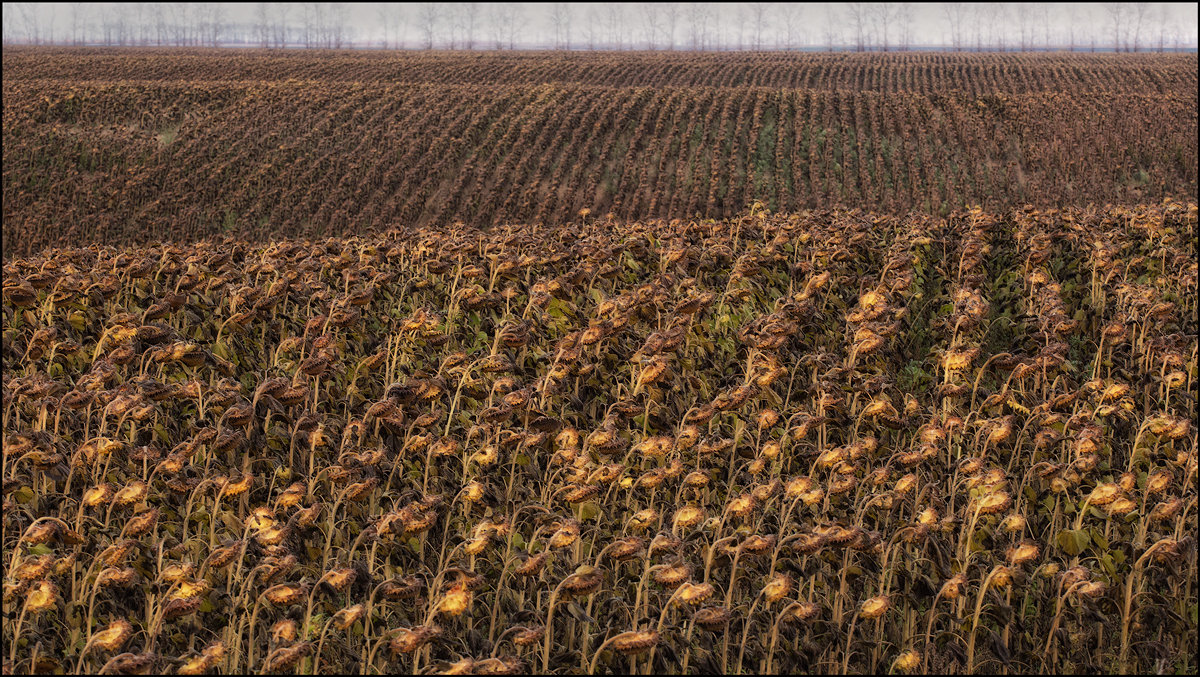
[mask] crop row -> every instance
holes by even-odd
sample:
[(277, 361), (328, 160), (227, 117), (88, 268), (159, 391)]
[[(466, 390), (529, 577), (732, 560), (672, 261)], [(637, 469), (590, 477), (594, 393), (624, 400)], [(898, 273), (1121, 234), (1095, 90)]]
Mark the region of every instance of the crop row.
[(273, 82), (91, 82), (5, 79), (4, 93), (3, 242), (6, 256), (34, 252), (51, 245), (108, 242), (185, 241), (227, 233), (261, 241), (274, 236), (362, 234), (401, 225), (530, 223), (563, 224), (574, 220), (581, 209), (622, 219), (729, 216), (755, 201), (777, 210), (869, 205), (880, 212), (945, 214), (973, 203), (989, 208), (1116, 203), (1194, 198), (1197, 189), (1196, 94), (1031, 94), (989, 97), (706, 87), (644, 89), (573, 85), (495, 86)]
[(587, 216), (574, 227), (405, 228), (359, 237), (251, 243), (232, 239), (139, 247), (91, 246), (7, 261), (3, 281), (4, 669), (9, 672), (372, 673), (427, 670), (477, 673), (1038, 672), (1195, 672), (1197, 587), (1197, 206), (1168, 201), (1155, 205), (1086, 209), (965, 210), (941, 219), (840, 211), (774, 215), (758, 206), (729, 220), (619, 222)]
[(1197, 82), (1195, 54), (1165, 55), (1139, 54), (963, 54), (918, 52), (903, 54), (726, 53), (508, 52), (310, 52), (257, 50), (41, 48), (12, 47), (3, 56), (5, 80), (56, 79), (66, 81), (267, 81), (354, 82), (398, 84), (591, 85), (630, 87), (672, 87), (687, 86), (756, 87), (835, 91), (936, 94), (957, 92), (970, 96), (1056, 92), (1070, 93), (1187, 94), (1195, 91)]

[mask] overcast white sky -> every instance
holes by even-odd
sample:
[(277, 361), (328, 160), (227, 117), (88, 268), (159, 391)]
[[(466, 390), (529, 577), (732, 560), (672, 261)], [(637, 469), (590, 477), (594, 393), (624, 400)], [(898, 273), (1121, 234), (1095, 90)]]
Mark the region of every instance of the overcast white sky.
[[(1080, 49), (1112, 47), (1119, 23), (1122, 46), (1148, 49), (1197, 46), (1197, 3), (824, 3), (799, 5), (788, 3), (419, 3), (384, 5), (369, 3), (3, 3), (4, 40), (20, 42), (122, 41), (128, 44), (154, 43), (164, 33), (170, 41), (173, 27), (184, 22), (201, 34), (191, 40), (208, 40), (214, 34), (201, 26), (219, 24), (216, 40), (223, 44), (260, 41), (259, 25), (287, 25), (286, 41), (294, 47), (303, 43), (305, 23), (310, 26), (309, 41), (322, 25), (328, 40), (338, 24), (341, 45), (424, 47), (431, 36), (435, 47), (567, 47), (662, 48), (672, 43), (679, 48), (697, 47), (722, 49), (855, 47), (859, 42), (875, 48), (900, 46), (985, 46), (1003, 43), (1012, 48), (1066, 47), (1073, 42)], [(668, 17), (675, 15), (673, 31)]]

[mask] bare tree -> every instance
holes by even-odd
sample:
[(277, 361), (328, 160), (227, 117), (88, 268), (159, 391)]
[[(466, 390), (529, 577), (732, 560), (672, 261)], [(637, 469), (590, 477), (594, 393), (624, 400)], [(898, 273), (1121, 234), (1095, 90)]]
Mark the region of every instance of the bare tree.
[(1069, 51), (1074, 52), (1076, 47), (1076, 42), (1077, 26), (1079, 17), (1077, 5), (1072, 4), (1067, 5), (1067, 29), (1068, 47)]
[(692, 50), (699, 50), (703, 48), (706, 25), (706, 8), (700, 3), (693, 2), (688, 4), (687, 18), (689, 41)]
[(478, 23), (479, 3), (455, 3), (449, 6), (448, 14), (449, 22), (448, 28), (449, 44), (450, 49), (474, 49), (476, 30)]
[(589, 7), (587, 16), (584, 22), (584, 38), (589, 50), (595, 50), (601, 39), (601, 30), (602, 18), (599, 10), (597, 6), (593, 5)]
[(268, 4), (264, 2), (258, 2), (255, 6), (255, 30), (257, 39), (260, 47), (267, 48), (270, 42), (270, 35), (269, 12)]
[(170, 17), (169, 32), (172, 44), (176, 46), (182, 46), (186, 44), (187, 34), (189, 7), (187, 3), (177, 3), (169, 3), (168, 8)]
[(464, 17), (465, 32), (464, 39), (466, 49), (471, 50), (475, 49), (481, 4), (477, 2), (471, 2), (469, 3), (463, 3), (462, 9)]
[(1021, 3), (1013, 7), (1017, 21), (1017, 26), (1019, 33), (1019, 47), (1021, 51), (1025, 51), (1031, 48), (1034, 30), (1032, 13), (1030, 8), (1029, 3)]
[(913, 3), (905, 2), (898, 4), (896, 16), (896, 22), (899, 28), (898, 47), (901, 51), (908, 51), (912, 43), (912, 33), (915, 9)]
[(710, 45), (710, 49), (721, 51), (729, 49), (733, 39), (725, 33), (732, 21), (724, 15), (730, 6), (718, 3), (706, 3), (711, 20), (711, 31), (707, 31), (706, 43)]
[(525, 20), (525, 13), (522, 5), (514, 3), (510, 5), (507, 16), (506, 24), (510, 50), (515, 48), (517, 37), (520, 34), (522, 25)]
[(1141, 36), (1144, 23), (1150, 15), (1151, 3), (1145, 2), (1137, 2), (1133, 4), (1133, 19), (1134, 27), (1133, 50), (1135, 52), (1139, 51), (1141, 44)]
[(137, 3), (132, 3), (131, 13), (132, 17), (130, 35), (130, 43), (144, 45), (148, 43), (148, 22), (146, 19), (146, 14), (147, 8), (146, 3), (139, 2)]
[(766, 2), (754, 2), (749, 4), (750, 20), (754, 38), (754, 49), (760, 52), (763, 48), (763, 34), (767, 24), (767, 15), (772, 3)]
[(317, 29), (315, 24), (316, 18), (316, 14), (315, 3), (301, 3), (301, 42), (306, 49), (312, 48), (315, 38)]
[(802, 34), (800, 29), (801, 13), (801, 5), (792, 3), (786, 3), (780, 6), (780, 16), (784, 39), (782, 47), (789, 50), (796, 49), (799, 45)]
[(20, 20), (26, 42), (30, 44), (39, 44), (41, 37), (41, 30), (39, 14), (33, 3), (26, 3), (12, 3)]
[(389, 31), (389, 14), (395, 7), (394, 3), (378, 3), (376, 6), (376, 14), (377, 24), (381, 34), (380, 46), (385, 50), (390, 48), (389, 39), (390, 36)]
[(1000, 51), (1005, 51), (1007, 38), (1006, 29), (1011, 26), (1007, 18), (1007, 7), (999, 3), (984, 3), (982, 7), (981, 20), (986, 24), (987, 32), (986, 40), (990, 48)]
[(70, 3), (69, 22), (72, 44), (79, 45), (82, 41), (82, 35), (86, 21), (86, 8), (85, 3), (77, 2)]
[(384, 47), (393, 49), (400, 47), (400, 40), (404, 19), (404, 10), (402, 4), (394, 3), (381, 3), (377, 9), (377, 15), (384, 34)]
[(734, 22), (736, 26), (736, 37), (733, 45), (734, 49), (740, 51), (744, 49), (744, 36), (748, 20), (747, 12), (744, 5), (740, 4), (734, 6), (734, 13), (735, 17)]
[(569, 29), (569, 17), (570, 9), (567, 2), (556, 2), (551, 4), (550, 12), (548, 16), (550, 21), (554, 37), (554, 49), (559, 50), (566, 48), (566, 35)]
[(501, 49), (505, 43), (510, 50), (515, 48), (516, 37), (522, 16), (520, 5), (515, 3), (495, 3), (490, 8), (490, 19), (492, 35), (496, 43), (496, 48)]
[(417, 17), (417, 25), (422, 35), (423, 41), (424, 49), (428, 50), (433, 48), (434, 36), (441, 18), (441, 8), (439, 3), (426, 2), (428, 3), (421, 3)]
[(1126, 16), (1126, 7), (1125, 3), (1106, 3), (1105, 8), (1108, 14), (1112, 28), (1114, 49), (1119, 52), (1122, 40), (1122, 29)]
[(876, 32), (879, 37), (879, 44), (884, 52), (889, 51), (890, 46), (890, 42), (889, 38), (891, 26), (895, 18), (896, 10), (894, 3), (888, 3), (875, 3), (872, 13), (876, 28)]
[(283, 48), (287, 46), (289, 38), (289, 16), (291, 8), (291, 3), (273, 3), (272, 37), (275, 47), (279, 48)]
[(504, 6), (509, 3), (489, 3), (486, 9), (486, 24), (488, 28), (488, 35), (494, 50), (499, 50), (503, 49), (504, 43), (504, 31), (503, 20)]
[(835, 14), (832, 2), (826, 4), (825, 31), (825, 39), (828, 51), (833, 52), (839, 42), (839, 32), (838, 28), (840, 19)]
[(868, 47), (866, 34), (867, 28), (867, 9), (865, 3), (857, 2), (855, 3), (846, 3), (846, 8), (848, 22), (854, 34), (854, 41), (855, 51), (864, 51)]
[(609, 3), (606, 7), (604, 24), (606, 36), (606, 42), (613, 48), (620, 50), (624, 48), (624, 32), (625, 25), (624, 10), (613, 3)]
[(162, 46), (167, 39), (167, 32), (165, 10), (164, 4), (160, 2), (150, 3), (149, 15), (153, 30), (154, 39), (155, 45)]
[(462, 3), (447, 4), (445, 30), (446, 37), (445, 46), (452, 50), (461, 48), (465, 37), (466, 27), (465, 14), (462, 7)]
[(1039, 7), (1041, 14), (1041, 22), (1043, 30), (1043, 48), (1047, 51), (1049, 51), (1051, 39), (1050, 38), (1050, 33), (1052, 21), (1050, 16), (1051, 10), (1050, 4), (1046, 3), (1041, 3)]
[(955, 51), (961, 51), (963, 44), (963, 29), (966, 18), (966, 5), (963, 3), (943, 3), (942, 8), (945, 17), (950, 31), (951, 39), (951, 43)]
[(659, 3), (646, 3), (641, 6), (643, 20), (642, 23), (642, 29), (643, 41), (648, 50), (653, 50), (656, 48), (657, 37), (661, 31), (661, 8)]
[(1158, 20), (1159, 26), (1157, 45), (1157, 51), (1161, 53), (1165, 51), (1166, 35), (1168, 25), (1170, 20), (1168, 7), (1163, 3), (1158, 3), (1158, 11), (1155, 18)]
[(974, 52), (983, 52), (983, 43), (985, 18), (988, 8), (982, 4), (976, 3), (972, 3), (969, 9), (971, 16), (969, 23), (973, 30), (974, 42)]
[(202, 24), (205, 31), (205, 37), (207, 44), (214, 47), (219, 45), (223, 34), (225, 30), (226, 12), (226, 7), (220, 3), (207, 3), (201, 6), (202, 15), (204, 19)]
[(680, 15), (680, 4), (673, 2), (662, 3), (662, 18), (663, 16), (662, 29), (665, 43), (668, 50), (675, 50), (676, 31)]
[(312, 7), (314, 28), (313, 39), (314, 47), (317, 48), (327, 47), (329, 45), (331, 32), (329, 24), (329, 20), (326, 3), (309, 3)]
[(344, 28), (339, 22), (340, 6), (344, 6), (344, 3), (322, 3), (323, 21), (323, 44), (325, 48), (334, 48), (339, 47), (341, 42), (344, 38)]
[(15, 14), (15, 10), (10, 11), (4, 11), (0, 12), (0, 35), (4, 44), (6, 45), (16, 41)]
[(132, 38), (131, 19), (131, 8), (127, 5), (123, 4), (119, 4), (114, 7), (112, 15), (111, 27), (106, 38), (106, 44), (115, 44), (119, 46), (126, 46)]

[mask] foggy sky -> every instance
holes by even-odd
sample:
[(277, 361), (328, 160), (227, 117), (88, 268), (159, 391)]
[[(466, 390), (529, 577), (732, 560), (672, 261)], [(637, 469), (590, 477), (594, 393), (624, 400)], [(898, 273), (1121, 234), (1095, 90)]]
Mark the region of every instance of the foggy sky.
[[(319, 46), (333, 46), (332, 21), (339, 26), (335, 42), (342, 47), (424, 48), (432, 41), (434, 48), (515, 48), (718, 49), (761, 49), (884, 48), (928, 48), (1046, 48), (1111, 49), (1115, 40), (1147, 52), (1162, 46), (1192, 48), (1197, 45), (1197, 3), (830, 3), (795, 5), (780, 3), (428, 3), (381, 6), (362, 3), (3, 3), (3, 35), (5, 42), (155, 44), (172, 31), (163, 25), (187, 22), (200, 34), (192, 44), (256, 44), (263, 38), (262, 25), (287, 25), (287, 31), (278, 35), (289, 47), (304, 46), (307, 22), (325, 22), (327, 42)], [(676, 13), (674, 32), (665, 25), (672, 7)], [(216, 27), (202, 32), (201, 24)]]

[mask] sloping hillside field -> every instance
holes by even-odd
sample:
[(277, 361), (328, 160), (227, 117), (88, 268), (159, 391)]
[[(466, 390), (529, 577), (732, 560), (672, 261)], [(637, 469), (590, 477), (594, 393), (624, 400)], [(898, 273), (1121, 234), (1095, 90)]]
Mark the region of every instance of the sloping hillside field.
[[(586, 216), (566, 227), (406, 228), (338, 239), (76, 248), (5, 263), (3, 296), (4, 672), (332, 673), (437, 672), (474, 673), (1053, 672), (1196, 671), (1197, 205), (1169, 201), (1147, 208), (979, 210), (900, 218), (855, 210), (770, 214), (757, 205), (730, 220), (620, 222)], [(173, 153), (213, 153), (204, 173), (215, 187), (250, 149), (189, 139), (186, 121), (173, 145), (149, 153), (130, 175)], [(245, 111), (223, 127), (227, 133), (270, 122), (252, 113), (282, 92), (257, 84), (243, 107), (221, 102), (212, 85), (188, 85), (196, 102), (181, 107)], [(100, 118), (103, 86), (79, 85)], [(337, 163), (378, 148), (338, 149)], [(362, 112), (346, 101), (339, 127)], [(218, 188), (195, 203), (221, 204)]]
[(229, 235), (260, 242), (279, 237), (336, 236), (426, 225), (566, 224), (583, 209), (624, 220), (732, 216), (756, 200), (775, 212), (844, 206), (896, 214), (912, 211), (943, 216), (976, 203), (990, 209), (1194, 200), (1197, 194), (1197, 55), (896, 54), (478, 53), (378, 52), (275, 53), (229, 50), (122, 50), (5, 48), (3, 59), (3, 241), (5, 256), (37, 253), (47, 246), (178, 241)]

